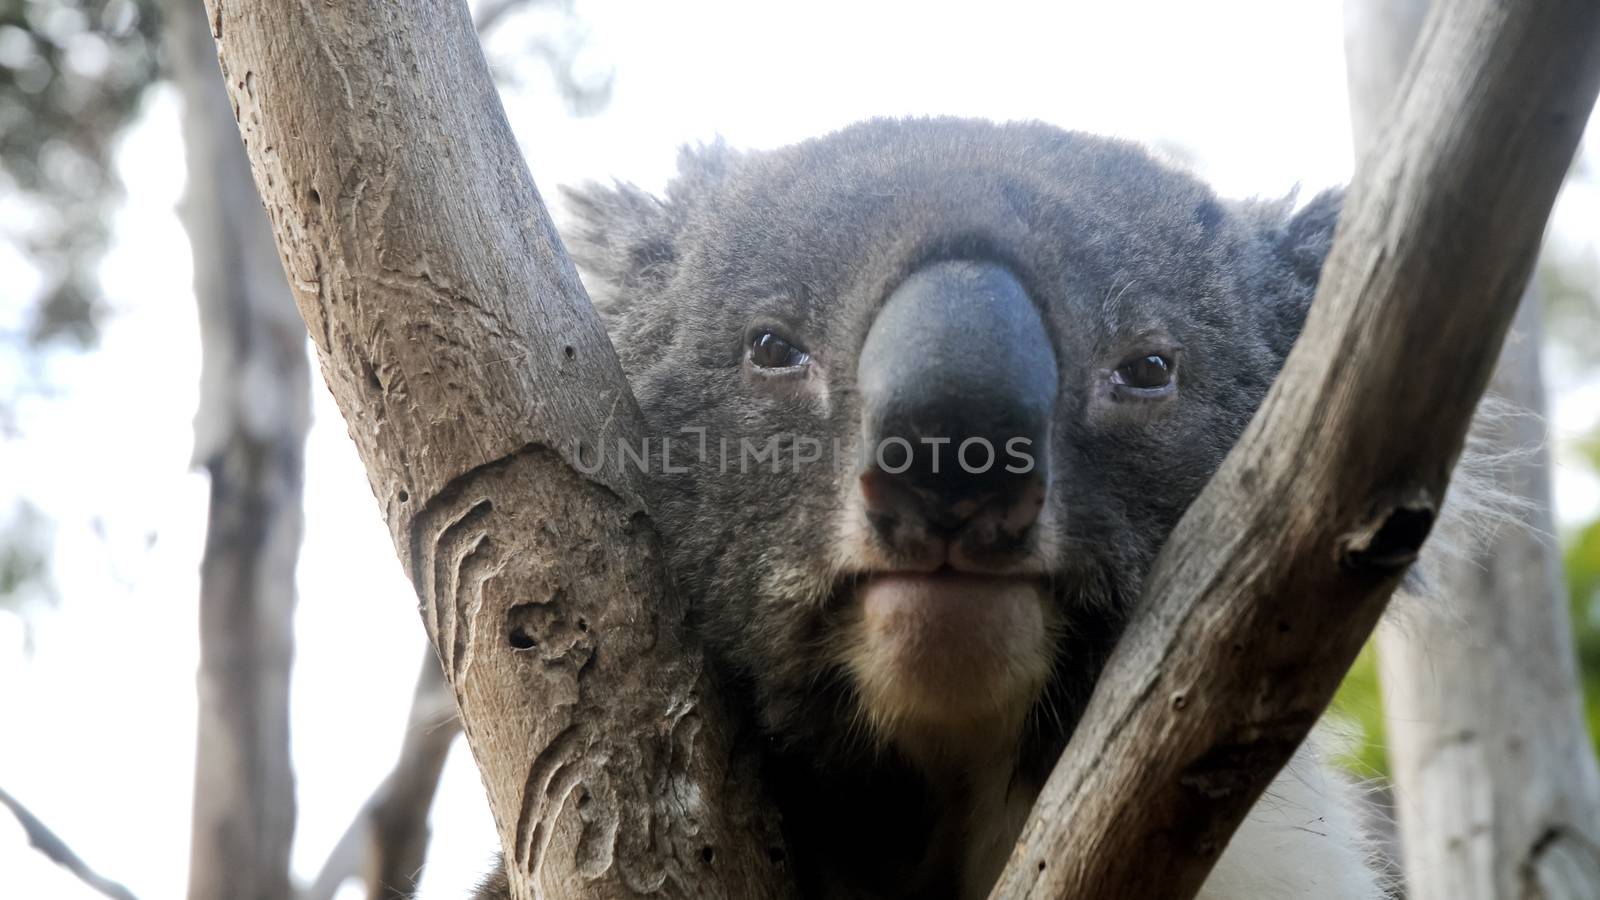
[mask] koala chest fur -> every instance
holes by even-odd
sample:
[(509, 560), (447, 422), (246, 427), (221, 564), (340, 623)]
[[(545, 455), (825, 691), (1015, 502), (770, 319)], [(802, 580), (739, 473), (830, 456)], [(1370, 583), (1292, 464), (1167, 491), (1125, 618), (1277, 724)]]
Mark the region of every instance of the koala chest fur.
[[(739, 155), (719, 145), (683, 152), (679, 175), (660, 200), (628, 185), (571, 191), (569, 242), (609, 328), (658, 449), (670, 442), (671, 461), (652, 472), (655, 508), (676, 574), (722, 681), (766, 751), (767, 774), (807, 896), (982, 898), (997, 874), (1046, 775), (1069, 736), (1156, 552), (1253, 414), (1298, 332), (1332, 234), (1339, 197), (1325, 194), (1295, 213), (1288, 203), (1231, 203), (1132, 145), (1031, 124), (877, 120), (783, 150)], [(1257, 807), (1202, 894), (1214, 898), (1376, 898), (1340, 781), (1306, 749)]]

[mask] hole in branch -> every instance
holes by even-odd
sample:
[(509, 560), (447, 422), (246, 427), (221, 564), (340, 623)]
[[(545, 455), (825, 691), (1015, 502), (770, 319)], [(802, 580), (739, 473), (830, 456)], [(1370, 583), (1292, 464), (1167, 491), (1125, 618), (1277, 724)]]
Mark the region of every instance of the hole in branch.
[(1421, 497), (1391, 506), (1380, 520), (1371, 522), (1358, 531), (1343, 538), (1340, 556), (1341, 565), (1350, 571), (1389, 574), (1405, 568), (1415, 561), (1424, 542), (1431, 530), (1435, 517), (1434, 506)]
[(574, 665), (582, 665), (593, 652), (592, 644), (584, 633), (589, 630), (587, 622), (580, 618), (567, 616), (565, 593), (557, 588), (548, 598), (518, 603), (507, 609), (503, 627), (507, 642), (518, 651), (535, 650), (547, 663), (562, 660)]
[(707, 864), (711, 864), (713, 862), (715, 854), (713, 847), (707, 845), (702, 848), (701, 855), (702, 860)]

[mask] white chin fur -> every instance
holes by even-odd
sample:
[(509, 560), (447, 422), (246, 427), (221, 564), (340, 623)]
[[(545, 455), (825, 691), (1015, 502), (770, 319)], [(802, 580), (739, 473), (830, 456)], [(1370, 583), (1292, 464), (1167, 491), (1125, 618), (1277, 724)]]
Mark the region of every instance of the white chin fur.
[(860, 693), (863, 710), (878, 737), (920, 757), (918, 744), (938, 755), (962, 750), (954, 745), (971, 743), (976, 725), (987, 724), (979, 733), (991, 740), (1012, 739), (1050, 673), (1048, 606), (1041, 583), (1031, 579), (943, 573), (898, 573), (871, 577), (858, 591), (844, 658)]

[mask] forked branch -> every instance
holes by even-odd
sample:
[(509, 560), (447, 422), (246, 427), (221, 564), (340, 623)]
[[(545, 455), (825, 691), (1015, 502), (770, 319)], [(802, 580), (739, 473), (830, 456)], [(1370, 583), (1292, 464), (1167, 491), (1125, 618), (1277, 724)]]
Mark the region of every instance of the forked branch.
[(1165, 547), (1147, 583), (1144, 601), (1115, 652), (1068, 749), (1054, 771), (993, 896), (997, 898), (1191, 898), (1242, 818), (1320, 715), (1432, 526), (1472, 417), (1531, 269), (1545, 223), (1600, 85), (1600, 6), (1589, 0), (1456, 0), (1435, 4), (1386, 132), (1359, 166), (1306, 328), (1258, 415)]

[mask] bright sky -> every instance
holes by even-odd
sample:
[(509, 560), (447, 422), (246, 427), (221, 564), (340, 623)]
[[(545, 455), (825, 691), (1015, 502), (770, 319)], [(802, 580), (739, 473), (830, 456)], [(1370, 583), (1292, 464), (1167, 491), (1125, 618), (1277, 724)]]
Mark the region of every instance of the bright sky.
[[(934, 113), (1037, 119), (1186, 149), (1225, 194), (1282, 195), (1299, 183), (1308, 191), (1346, 180), (1351, 169), (1338, 0), (1057, 4), (920, 2), (765, 4), (578, 0), (578, 12), (592, 27), (592, 61), (617, 64), (616, 95), (602, 116), (573, 121), (538, 77), (506, 101), (545, 197), (559, 183), (617, 176), (658, 190), (670, 174), (677, 144), (723, 135), (739, 147), (771, 147), (824, 132), (865, 116)], [(186, 876), (193, 749), (197, 573), (205, 518), (206, 482), (187, 467), (199, 364), (188, 244), (173, 211), (183, 179), (175, 97), (160, 90), (118, 157), (130, 190), (102, 276), (115, 313), (98, 353), (54, 361), (61, 398), (22, 409), (23, 442), (0, 443), (0, 498), (27, 497), (56, 520), (54, 574), (63, 603), (32, 616), (34, 651), (26, 655), (22, 620), (0, 611), (0, 782), (104, 872), (146, 900), (182, 896)], [(305, 543), (300, 567), (293, 728), (300, 815), (294, 861), (297, 875), (308, 880), (395, 755), (424, 639), (413, 601), (338, 413), (319, 381), (308, 458)], [(421, 897), (461, 898), (486, 867), (495, 843), (475, 770), (463, 751), (453, 755), (434, 818), (435, 839)], [(96, 898), (30, 848), (8, 816), (0, 814), (0, 898)], [(1600, 425), (1600, 384), (1572, 385), (1555, 373), (1557, 440)], [(1600, 194), (1593, 186), (1569, 188), (1557, 213), (1556, 235), (1600, 235)], [(1600, 509), (1600, 483), (1573, 465), (1558, 470), (1558, 511), (1568, 521)], [(0, 248), (0, 318), (11, 317), (30, 279)], [(516, 26), (509, 26), (494, 47), (514, 54)]]

